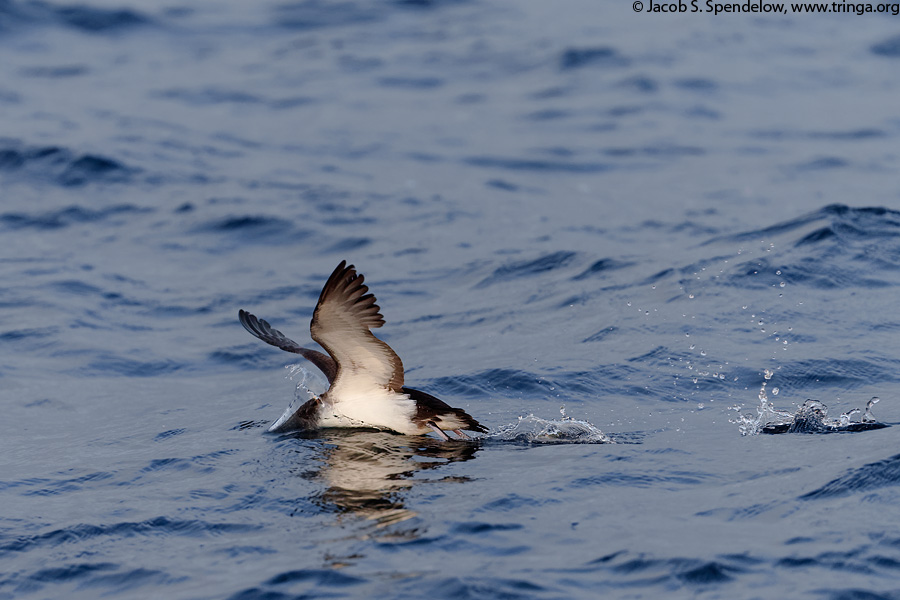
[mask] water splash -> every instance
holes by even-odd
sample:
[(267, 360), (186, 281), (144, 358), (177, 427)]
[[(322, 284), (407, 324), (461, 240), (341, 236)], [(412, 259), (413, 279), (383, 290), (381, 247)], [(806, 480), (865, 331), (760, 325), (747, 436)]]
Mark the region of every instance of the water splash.
[(328, 388), (328, 383), (318, 371), (311, 371), (302, 363), (297, 363), (284, 366), (288, 370), (287, 378), (293, 381), (296, 378), (300, 378), (295, 385), (295, 396), (305, 398), (304, 402), (323, 393)]
[(874, 405), (880, 401), (880, 397), (872, 397), (867, 403), (864, 416), (863, 415), (862, 421), (867, 423), (876, 422), (876, 421), (872, 414), (871, 410)]
[[(768, 398), (767, 386), (774, 374), (773, 370), (765, 369), (764, 376), (758, 395), (760, 402), (755, 415), (749, 413), (741, 414), (728, 422), (737, 424), (742, 435), (756, 435), (760, 433), (772, 434), (779, 433), (820, 433), (862, 431), (887, 427), (887, 425), (877, 422), (872, 413), (872, 407), (881, 400), (875, 396), (867, 402), (864, 415), (859, 421), (853, 421), (852, 417), (862, 412), (858, 407), (841, 414), (837, 419), (828, 419), (828, 407), (820, 401), (809, 399), (795, 413), (775, 408)], [(778, 388), (772, 388), (773, 395), (777, 395)], [(740, 407), (734, 406), (732, 410), (739, 411)]]
[(589, 422), (575, 419), (566, 415), (565, 407), (560, 407), (561, 419), (555, 420), (543, 419), (532, 414), (518, 417), (517, 422), (498, 428), (485, 435), (480, 439), (533, 444), (590, 444), (615, 443), (615, 441)]
[[(786, 423), (768, 424), (763, 428), (763, 432), (773, 433), (780, 432), (787, 426), (786, 431), (797, 433), (811, 433), (825, 430), (829, 425), (837, 427), (840, 426), (840, 420), (834, 421), (830, 423), (826, 422), (828, 409), (824, 403), (809, 398), (800, 408), (797, 413), (793, 416), (791, 421)], [(849, 416), (847, 420), (849, 423)]]
[(870, 420), (866, 420), (865, 416), (861, 421), (853, 421), (852, 416), (860, 413), (861, 409), (855, 408), (842, 414), (836, 419), (828, 419), (827, 414), (827, 408), (823, 403), (813, 400), (807, 400), (790, 422), (786, 424), (768, 424), (763, 428), (762, 433), (819, 433), (863, 431), (887, 427), (887, 425), (875, 421), (871, 414), (871, 406), (878, 401), (877, 397), (867, 402), (866, 413)]
[[(794, 416), (791, 412), (776, 409), (768, 399), (767, 386), (774, 374), (773, 370), (765, 369), (763, 382), (758, 393), (758, 398), (760, 402), (755, 415), (748, 413), (738, 415), (735, 419), (731, 419), (730, 422), (737, 424), (742, 436), (759, 434), (767, 425), (790, 423)], [(773, 388), (773, 395), (777, 395), (778, 388)], [(733, 410), (739, 411), (740, 407), (734, 406)]]
[[(287, 377), (293, 381), (296, 378), (300, 379), (295, 384), (294, 395), (290, 403), (279, 418), (269, 427), (268, 432), (274, 432), (293, 415), (297, 408), (306, 402), (320, 395), (327, 388), (327, 384), (322, 381), (322, 377), (312, 372), (301, 364), (291, 364), (284, 367), (289, 371)], [(321, 390), (318, 394), (315, 390)]]

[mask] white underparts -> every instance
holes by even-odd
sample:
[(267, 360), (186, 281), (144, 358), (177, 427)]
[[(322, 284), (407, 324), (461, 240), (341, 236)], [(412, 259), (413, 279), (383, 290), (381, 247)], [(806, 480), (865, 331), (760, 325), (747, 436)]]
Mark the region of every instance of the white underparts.
[(416, 404), (408, 395), (391, 391), (383, 386), (373, 385), (364, 378), (337, 378), (325, 396), (319, 412), (319, 427), (374, 427), (387, 429), (406, 434), (417, 434), (430, 430), (413, 422), (416, 411)]

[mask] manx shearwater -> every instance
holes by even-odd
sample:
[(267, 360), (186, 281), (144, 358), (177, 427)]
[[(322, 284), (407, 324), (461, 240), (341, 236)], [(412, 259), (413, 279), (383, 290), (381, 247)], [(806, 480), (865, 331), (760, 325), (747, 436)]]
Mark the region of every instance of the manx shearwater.
[(433, 431), (444, 440), (451, 439), (444, 431), (454, 431), (460, 438), (469, 439), (463, 431), (487, 432), (486, 428), (462, 409), (452, 407), (430, 394), (404, 386), (404, 370), (401, 360), (389, 345), (375, 336), (370, 329), (380, 327), (385, 323), (375, 299), (354, 266), (342, 261), (328, 279), (319, 297), (310, 325), (311, 338), (326, 350), (327, 354), (301, 346), (270, 326), (268, 322), (240, 309), (239, 321), (251, 334), (267, 343), (289, 352), (300, 354), (323, 372), (331, 386), (325, 393), (306, 402), (290, 415), (278, 420), (269, 430), (275, 432), (328, 427), (372, 427), (392, 430), (404, 434), (425, 434)]

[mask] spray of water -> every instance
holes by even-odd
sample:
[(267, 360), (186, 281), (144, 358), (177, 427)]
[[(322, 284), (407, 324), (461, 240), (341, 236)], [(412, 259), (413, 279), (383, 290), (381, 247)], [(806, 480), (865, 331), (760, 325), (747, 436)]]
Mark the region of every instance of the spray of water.
[(288, 371), (287, 377), (292, 380), (296, 380), (294, 395), (290, 403), (283, 413), (269, 428), (270, 432), (277, 430), (282, 424), (288, 420), (301, 405), (319, 395), (314, 390), (324, 390), (326, 386), (322, 382), (321, 377), (316, 375), (311, 372), (301, 364), (292, 364), (285, 367)]
[[(759, 403), (755, 415), (751, 413), (740, 414), (730, 422), (738, 425), (741, 435), (758, 435), (767, 425), (776, 424), (787, 424), (791, 422), (794, 415), (790, 412), (777, 409), (769, 400), (767, 389), (768, 384), (774, 375), (774, 371), (765, 368), (763, 381), (758, 394)], [(777, 395), (778, 387), (772, 389), (773, 395)], [(732, 410), (739, 411), (740, 407), (734, 406)]]
[(560, 409), (561, 419), (544, 419), (531, 414), (524, 416), (520, 416), (516, 422), (498, 428), (485, 435), (482, 439), (510, 442), (534, 444), (565, 444), (569, 443), (588, 444), (615, 443), (613, 439), (589, 422), (572, 418), (567, 415), (564, 406)]
[[(729, 422), (738, 425), (741, 435), (756, 435), (760, 433), (824, 433), (846, 431), (858, 431), (881, 428), (887, 426), (877, 422), (872, 413), (872, 407), (881, 400), (875, 396), (867, 402), (864, 415), (859, 421), (854, 421), (852, 417), (862, 412), (858, 407), (841, 414), (838, 418), (828, 418), (828, 408), (823, 402), (809, 399), (794, 413), (777, 409), (770, 403), (767, 392), (767, 385), (772, 378), (773, 372), (766, 368), (758, 397), (760, 402), (755, 415), (750, 413), (740, 414)], [(740, 407), (732, 407), (733, 410), (739, 411)], [(777, 388), (773, 388), (773, 393), (777, 394)]]

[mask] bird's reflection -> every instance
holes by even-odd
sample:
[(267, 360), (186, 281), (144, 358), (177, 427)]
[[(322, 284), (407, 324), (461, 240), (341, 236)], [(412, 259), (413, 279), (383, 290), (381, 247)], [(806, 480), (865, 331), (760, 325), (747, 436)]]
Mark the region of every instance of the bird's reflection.
[(325, 508), (371, 520), (380, 528), (416, 517), (415, 512), (405, 507), (405, 494), (415, 485), (434, 480), (414, 477), (419, 471), (439, 469), (448, 463), (473, 459), (481, 446), (475, 441), (443, 441), (423, 436), (407, 436), (374, 430), (352, 429), (319, 431), (302, 437), (314, 437), (322, 442), (322, 454), (319, 468), (305, 472), (304, 476), (323, 482), (327, 488), (313, 499)]

